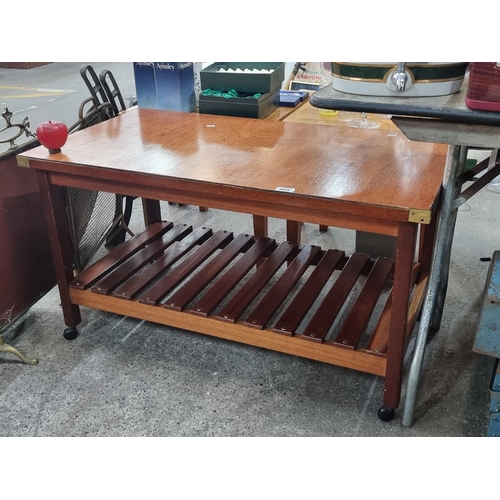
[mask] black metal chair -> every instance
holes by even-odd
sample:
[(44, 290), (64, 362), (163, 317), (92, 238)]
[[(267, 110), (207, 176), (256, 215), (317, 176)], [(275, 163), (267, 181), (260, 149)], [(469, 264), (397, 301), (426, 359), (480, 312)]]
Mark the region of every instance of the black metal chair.
[[(89, 91), (90, 95), (95, 101), (99, 105), (110, 102), (102, 84), (97, 75), (93, 67), (89, 64), (83, 64), (80, 69), (80, 74)], [(109, 108), (103, 109), (104, 115), (102, 116), (103, 120), (117, 115), (114, 112), (113, 108), (110, 103)]]
[[(80, 74), (86, 85), (92, 97), (99, 107), (102, 120), (103, 121), (116, 116), (126, 108), (121, 92), (111, 71), (106, 69), (102, 70), (98, 77), (92, 65), (88, 64), (83, 64), (80, 69)], [(117, 195), (117, 202), (125, 200), (125, 209), (121, 211), (123, 215), (122, 227), (118, 226), (116, 231), (106, 239), (106, 246), (115, 246), (121, 243), (125, 240), (125, 230), (123, 230), (129, 223), (133, 207), (134, 197)], [(117, 100), (120, 107), (122, 109), (118, 109)], [(104, 108), (103, 104), (109, 104)]]
[(102, 87), (113, 110), (114, 115), (116, 116), (122, 111), (126, 109), (126, 106), (120, 90), (112, 73), (110, 70), (104, 69), (99, 76), (99, 80)]

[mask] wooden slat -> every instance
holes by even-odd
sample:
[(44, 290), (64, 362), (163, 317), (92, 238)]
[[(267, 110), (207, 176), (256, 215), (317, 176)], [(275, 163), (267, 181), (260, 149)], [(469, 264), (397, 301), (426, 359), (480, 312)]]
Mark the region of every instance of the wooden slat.
[(132, 299), (140, 293), (183, 256), (196, 245), (200, 245), (212, 235), (212, 230), (207, 228), (198, 228), (180, 241), (176, 241), (172, 246), (165, 251), (164, 255), (160, 257), (143, 272), (134, 277), (134, 278), (112, 293), (113, 296), (128, 300)]
[(366, 351), (378, 354), (386, 354), (388, 345), (389, 335), (390, 318), (392, 309), (392, 298), (393, 292), (391, 290), (383, 310), (375, 327), (369, 342), (366, 348)]
[(350, 258), (339, 276), (314, 315), (311, 321), (304, 331), (303, 335), (306, 339), (322, 342), (325, 338), (329, 329), (335, 320), (349, 294), (360, 275), (369, 258), (367, 254), (354, 253)]
[(207, 259), (222, 245), (233, 239), (233, 233), (226, 231), (218, 231), (189, 257), (182, 262), (171, 268), (163, 278), (155, 285), (141, 294), (138, 300), (142, 303), (156, 305), (184, 279)]
[(338, 265), (341, 259), (345, 256), (345, 252), (337, 250), (328, 250), (314, 270), (309, 278), (275, 325), (273, 331), (284, 334), (291, 335), (296, 331), (303, 319), (329, 279)]
[(173, 222), (160, 222), (150, 226), (142, 233), (131, 239), (124, 242), (110, 252), (104, 257), (88, 268), (84, 270), (74, 279), (70, 285), (73, 288), (83, 290), (91, 286), (103, 277), (108, 272), (114, 269), (132, 255), (166, 232), (173, 227)]
[(153, 260), (163, 254), (164, 250), (170, 246), (176, 241), (181, 239), (192, 231), (192, 226), (184, 225), (174, 226), (170, 231), (154, 241), (146, 247), (140, 250), (128, 260), (106, 275), (106, 276), (90, 288), (92, 292), (106, 295), (123, 283), (135, 273)]
[(283, 242), (278, 247), (266, 260), (254, 274), (219, 313), (216, 317), (221, 320), (233, 323), (237, 320), (248, 306), (265, 286), (287, 258), (298, 246), (290, 242)]
[(235, 259), (238, 254), (247, 250), (249, 246), (254, 242), (254, 237), (246, 234), (240, 234), (234, 239), (209, 263), (201, 270), (170, 297), (164, 306), (166, 308), (181, 311), (219, 274), (223, 271), (226, 266)]
[(334, 344), (350, 349), (354, 349), (362, 334), (369, 320), (386, 282), (394, 266), (394, 260), (386, 258), (379, 258), (376, 262), (355, 302), (334, 341)]
[[(383, 310), (378, 320), (366, 349), (367, 352), (372, 352), (376, 354), (386, 354), (389, 340), (389, 332), (390, 320), (392, 305), (392, 290), (391, 290)], [(419, 310), (418, 299), (415, 303), (414, 299), (410, 308), (409, 317), (411, 312), (414, 318)], [(414, 266), (413, 275), (414, 277), (418, 276), (418, 271), (420, 268), (420, 264), (416, 263)], [(417, 295), (418, 290), (415, 290), (415, 295)]]
[(249, 326), (260, 329), (264, 328), (282, 303), (283, 303), (296, 284), (309, 266), (311, 261), (316, 255), (321, 247), (306, 245), (295, 258), (290, 265), (262, 299), (249, 316), (245, 322)]
[(197, 302), (190, 309), (191, 313), (206, 317), (214, 310), (247, 273), (253, 265), (255, 265), (268, 250), (271, 246), (275, 245), (275, 240), (268, 238), (260, 238), (217, 283)]

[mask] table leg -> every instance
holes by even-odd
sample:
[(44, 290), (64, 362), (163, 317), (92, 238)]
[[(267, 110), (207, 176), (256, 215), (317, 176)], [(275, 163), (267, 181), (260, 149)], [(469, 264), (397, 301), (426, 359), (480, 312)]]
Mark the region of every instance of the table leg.
[[(422, 274), (429, 274), (431, 268), (433, 252), (435, 242), (438, 216), (438, 213), (433, 217), (430, 224), (420, 224), (420, 236), (418, 263), (420, 263), (420, 269)], [(439, 206), (437, 210), (439, 211)]]
[(288, 220), (286, 221), (287, 233), (287, 241), (289, 241), (300, 245), (301, 235), (302, 222)]
[(253, 215), (253, 219), (254, 235), (256, 239), (265, 238), (263, 237), (268, 237), (268, 217), (262, 216)]
[(81, 321), (80, 310), (78, 306), (71, 303), (68, 286), (73, 279), (73, 259), (70, 227), (64, 190), (61, 186), (51, 185), (49, 178), (49, 174), (44, 171), (37, 170), (37, 174), (40, 190), (54, 262), (65, 323), (68, 327), (63, 334), (69, 340), (76, 338), (77, 334), (76, 327)]
[(418, 225), (413, 223), (401, 222), (399, 226), (397, 241), (393, 291), (392, 292), (393, 300), (389, 331), (389, 339), (387, 355), (387, 365), (385, 378), (383, 406), (379, 410), (379, 417), (383, 420), (392, 420), (395, 410), (399, 405), (401, 395), (403, 364), (405, 341), (408, 318), (408, 311), (413, 280), (413, 269)]
[(449, 262), (454, 229), (456, 220), (456, 210), (452, 211), (452, 204), (461, 186), (457, 186), (457, 179), (464, 169), (467, 153), (467, 148), (462, 146), (449, 146), (445, 168), (443, 183), (442, 203), (439, 217), (435, 244), (425, 300), (423, 306), (408, 378), (402, 421), (403, 425), (409, 427), (413, 425), (414, 412), (422, 363), (428, 334), (433, 318), (440, 316), (439, 305), (436, 310), (436, 303), (444, 304), (447, 283)]
[[(253, 215), (253, 226), (255, 239), (257, 240), (261, 238), (268, 238), (268, 217), (262, 216)], [(261, 258), (256, 264), (257, 269), (265, 262), (265, 258)]]
[[(438, 292), (436, 296), (436, 303), (434, 308), (431, 326), (434, 330), (439, 330), (444, 306), (448, 282), (449, 269), (451, 254), (451, 249), (458, 211), (457, 209), (452, 210), (451, 206), (447, 208), (448, 212), (448, 219), (444, 229), (446, 241), (445, 246), (446, 251), (444, 252), (443, 261), (439, 275), (439, 279)], [(458, 181), (458, 177), (464, 172), (465, 168), (468, 150), (469, 148), (462, 146), (457, 166), (455, 182), (452, 188), (450, 185), (450, 190), (452, 190), (451, 196), (452, 202), (461, 194), (462, 184)]]
[(161, 214), (160, 203), (158, 200), (144, 199), (143, 197), (142, 201), (145, 226), (151, 225), (157, 222), (161, 222)]

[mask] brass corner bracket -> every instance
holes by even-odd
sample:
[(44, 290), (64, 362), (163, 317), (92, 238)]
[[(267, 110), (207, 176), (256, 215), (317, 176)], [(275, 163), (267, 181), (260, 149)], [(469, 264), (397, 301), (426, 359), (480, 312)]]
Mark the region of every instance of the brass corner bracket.
[(408, 215), (408, 222), (418, 223), (423, 224), (429, 224), (431, 220), (431, 210), (410, 209)]

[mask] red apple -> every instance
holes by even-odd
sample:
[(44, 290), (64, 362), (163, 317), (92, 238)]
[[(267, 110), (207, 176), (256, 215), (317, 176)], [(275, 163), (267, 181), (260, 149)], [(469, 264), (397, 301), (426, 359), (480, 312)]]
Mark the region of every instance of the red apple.
[(49, 120), (38, 125), (36, 129), (36, 134), (39, 141), (42, 145), (49, 149), (49, 153), (57, 153), (61, 151), (61, 147), (65, 145), (68, 135), (68, 127), (62, 122)]

